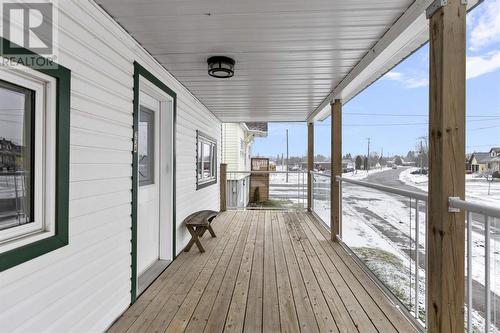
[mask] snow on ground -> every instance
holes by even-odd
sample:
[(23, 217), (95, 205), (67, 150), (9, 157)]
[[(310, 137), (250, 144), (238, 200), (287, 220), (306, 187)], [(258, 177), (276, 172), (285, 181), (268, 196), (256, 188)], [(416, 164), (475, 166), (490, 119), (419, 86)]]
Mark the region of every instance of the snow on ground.
[[(467, 175), (466, 180), (466, 199), (472, 202), (497, 206), (500, 206), (500, 181), (497, 181), (490, 183), (483, 177), (476, 177), (473, 175)], [(428, 175), (412, 175), (411, 173), (419, 168), (409, 168), (401, 172), (399, 179), (407, 185), (415, 187), (426, 192), (428, 191)], [(490, 187), (490, 194), (488, 194), (488, 187)]]
[[(466, 180), (466, 199), (474, 203), (491, 205), (496, 207), (500, 206), (500, 182), (497, 181), (490, 184), (485, 178), (472, 175), (467, 175)], [(483, 286), (485, 283), (485, 247), (484, 226), (482, 221), (475, 221), (472, 236), (472, 278)], [(492, 290), (496, 295), (500, 295), (500, 240), (497, 235), (498, 231), (492, 228), (490, 256), (491, 260), (490, 275)], [(409, 168), (400, 174), (399, 179), (404, 183), (426, 192), (428, 191), (428, 179), (427, 175), (412, 175), (411, 172), (419, 169), (417, 168)], [(483, 219), (479, 215), (473, 219)]]
[[(357, 253), (366, 262), (369, 267), (389, 288), (392, 292), (402, 300), (403, 304), (413, 304), (414, 297), (413, 292), (415, 277), (414, 271), (415, 229), (415, 216), (414, 201), (410, 210), (406, 205), (401, 197), (358, 186), (343, 186), (343, 241)], [(484, 238), (479, 233), (473, 232), (473, 279), (484, 285)], [(500, 259), (498, 255), (500, 248), (500, 243), (492, 238), (492, 252), (491, 279), (492, 291), (498, 294), (500, 290)], [(422, 210), (419, 214), (419, 246), (421, 255), (425, 254), (425, 214)], [(419, 303), (423, 308), (425, 295), (425, 273), (424, 269), (419, 269), (420, 283)], [(480, 325), (485, 320), (474, 310), (473, 317), (474, 325)], [(386, 270), (379, 268), (381, 255), (387, 260)], [(400, 272), (396, 272), (398, 266)], [(395, 260), (399, 263), (394, 265)]]
[(342, 174), (342, 177), (345, 178), (356, 180), (362, 180), (368, 177), (369, 175), (389, 170), (391, 169), (387, 167), (383, 167), (381, 168), (373, 169), (366, 171), (362, 170), (358, 170), (351, 172)]
[(271, 173), (269, 183), (269, 199), (274, 201), (282, 207), (286, 207), (290, 208), (295, 207), (302, 208), (307, 205), (307, 172), (290, 172), (288, 175), (288, 182), (286, 173)]
[[(343, 240), (367, 265), (392, 292), (400, 298), (405, 305), (413, 304), (414, 297), (413, 293), (415, 279), (413, 258), (414, 254), (416, 225), (415, 218), (415, 201), (397, 195), (346, 183), (343, 186)], [(314, 204), (314, 211), (328, 226), (330, 222), (329, 178), (318, 176), (315, 183)], [(484, 286), (484, 238), (479, 230), (473, 232), (473, 245), (472, 249), (473, 261), (472, 278)], [(500, 294), (500, 240), (492, 238), (491, 243), (492, 250), (491, 283), (493, 292)], [(420, 203), (419, 220), (419, 246), (421, 255), (425, 255), (425, 212), (423, 203)], [(422, 312), (426, 290), (422, 289), (425, 284), (425, 272), (421, 267), (420, 272), (420, 286), (419, 301)], [(405, 183), (411, 179), (415, 187), (426, 182), (422, 176), (411, 175), (405, 171), (406, 176)], [(474, 325), (481, 328), (485, 321), (478, 312), (474, 310), (473, 315)]]

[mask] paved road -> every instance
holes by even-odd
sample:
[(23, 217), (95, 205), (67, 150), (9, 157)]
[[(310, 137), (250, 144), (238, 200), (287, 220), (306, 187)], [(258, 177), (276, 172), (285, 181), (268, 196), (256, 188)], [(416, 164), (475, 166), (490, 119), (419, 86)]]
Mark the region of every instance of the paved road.
[(425, 193), (425, 192), (415, 187), (406, 184), (399, 180), (399, 175), (408, 168), (402, 167), (397, 169), (389, 169), (389, 170), (371, 174), (365, 179), (366, 182), (375, 183), (383, 185), (388, 186), (399, 188), (405, 190), (412, 191), (420, 193)]
[[(369, 175), (365, 180), (367, 182), (379, 184), (416, 192), (421, 193), (425, 193), (425, 192), (415, 187), (407, 185), (399, 180), (399, 175), (407, 168), (398, 168)], [(473, 279), (473, 308), (484, 316), (485, 310), (485, 290), (484, 285)], [(484, 218), (480, 215), (476, 214), (472, 214), (473, 224), (473, 230), (481, 234), (484, 234)], [(496, 221), (496, 223), (492, 225), (492, 238), (500, 241), (500, 221)], [(496, 316), (497, 328), (500, 328), (500, 311), (493, 313), (494, 309), (492, 307), (492, 319)], [(500, 302), (500, 297), (493, 293), (491, 293), (492, 305), (495, 301), (498, 305)], [(402, 197), (394, 194), (394, 197), (403, 203), (408, 207), (408, 201)], [(423, 254), (419, 257), (423, 260), (420, 260), (419, 265), (424, 269), (424, 256)], [(394, 235), (391, 237), (397, 242), (402, 237), (394, 237)], [(413, 257), (413, 254), (408, 254), (412, 257)], [(425, 209), (425, 206), (420, 209)]]
[[(417, 188), (409, 185), (408, 185), (399, 180), (399, 175), (408, 168), (400, 168), (396, 169), (390, 169), (390, 170), (372, 174), (367, 177), (365, 181), (398, 188), (419, 193), (427, 193)], [(473, 225), (473, 230), (481, 234), (484, 234), (484, 216), (477, 214), (473, 213), (472, 215)], [(491, 224), (491, 231), (492, 229), (491, 237), (495, 240), (500, 241), (500, 221), (494, 220)], [(424, 207), (421, 208), (423, 211)]]

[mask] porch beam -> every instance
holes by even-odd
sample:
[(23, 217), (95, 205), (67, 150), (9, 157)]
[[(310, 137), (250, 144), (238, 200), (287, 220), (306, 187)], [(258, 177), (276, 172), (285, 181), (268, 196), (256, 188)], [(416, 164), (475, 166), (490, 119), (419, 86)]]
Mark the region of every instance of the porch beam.
[(312, 187), (312, 182), (313, 178), (311, 172), (314, 168), (314, 123), (308, 123), (308, 138), (307, 161), (307, 169), (308, 173), (307, 180), (307, 207), (308, 211), (312, 211), (312, 202), (313, 198)]
[(226, 191), (227, 181), (227, 164), (222, 163), (221, 165), (220, 163), (220, 211), (223, 212), (227, 210), (227, 195)]
[(341, 236), (341, 202), (342, 198), (340, 190), (340, 184), (336, 179), (337, 176), (341, 176), (342, 170), (342, 104), (340, 100), (336, 99), (331, 104), (331, 220), (331, 237), (332, 241), (338, 241), (337, 236)]
[(427, 231), (428, 257), (427, 279), (428, 283), (427, 293), (428, 307), (428, 332), (460, 332), (464, 331), (465, 241), (465, 219), (464, 212), (448, 212), (448, 197), (458, 197), (464, 200), (465, 192), (465, 88), (466, 82), (465, 69), (466, 59), (465, 55), (466, 45), (466, 7), (461, 0), (449, 0), (448, 4), (436, 10), (430, 18), (430, 47), (429, 138), (430, 142), (429, 161), (430, 170), (429, 181), (429, 195)]

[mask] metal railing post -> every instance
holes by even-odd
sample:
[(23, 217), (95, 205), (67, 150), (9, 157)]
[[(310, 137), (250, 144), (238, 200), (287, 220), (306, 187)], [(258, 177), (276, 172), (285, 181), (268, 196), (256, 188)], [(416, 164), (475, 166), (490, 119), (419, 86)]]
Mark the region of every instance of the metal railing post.
[(491, 312), (491, 297), (490, 264), (491, 259), (490, 257), (491, 235), (490, 236), (491, 227), (490, 218), (487, 216), (485, 216), (485, 294), (486, 292), (485, 299), (485, 303), (486, 303), (485, 307), (486, 311), (485, 316), (485, 332), (488, 333), (490, 332)]
[(310, 198), (311, 202), (310, 200), (311, 211), (313, 211), (315, 210), (314, 203), (314, 175), (313, 175), (310, 170), (308, 173), (308, 181), (309, 179), (311, 183), (307, 186), (310, 186), (311, 195)]
[(420, 240), (419, 233), (419, 201), (417, 198), (415, 207), (416, 211), (415, 220), (416, 224), (415, 229), (415, 258), (414, 262), (415, 268), (415, 318), (418, 319), (419, 317), (419, 238)]
[(467, 227), (467, 303), (468, 307), (467, 314), (467, 328), (468, 332), (472, 332), (472, 311), (473, 307), (472, 300), (472, 225), (471, 212), (467, 211), (466, 219)]

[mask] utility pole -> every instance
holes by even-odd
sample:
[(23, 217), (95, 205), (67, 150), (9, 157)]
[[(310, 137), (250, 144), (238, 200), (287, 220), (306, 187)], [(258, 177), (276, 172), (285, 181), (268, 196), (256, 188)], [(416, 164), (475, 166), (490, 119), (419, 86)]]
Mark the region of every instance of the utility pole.
[(289, 165), (289, 153), (288, 136), (288, 129), (286, 129), (286, 181), (288, 184), (289, 177), (288, 172), (289, 168), (288, 163)]
[(367, 172), (369, 171), (370, 167), (370, 144), (371, 138), (367, 138), (368, 147), (367, 156)]
[(420, 173), (422, 176), (423, 172), (423, 143), (421, 139), (420, 144)]
[(381, 154), (379, 158), (379, 162), (380, 168), (381, 169), (383, 168), (382, 163), (383, 165), (383, 155), (384, 157), (383, 152), (383, 147), (381, 147)]

